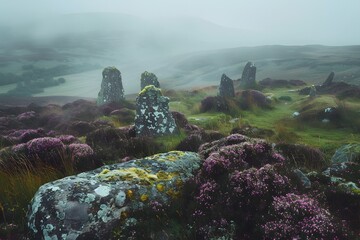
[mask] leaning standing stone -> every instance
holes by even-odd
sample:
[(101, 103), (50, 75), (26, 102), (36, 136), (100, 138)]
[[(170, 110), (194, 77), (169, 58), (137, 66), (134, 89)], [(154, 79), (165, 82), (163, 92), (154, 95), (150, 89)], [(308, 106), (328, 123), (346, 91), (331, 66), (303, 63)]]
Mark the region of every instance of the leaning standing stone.
[(136, 100), (136, 107), (135, 126), (136, 134), (139, 136), (156, 136), (177, 133), (178, 131), (176, 124), (169, 109), (168, 102), (169, 104), (169, 98), (163, 96), (160, 89), (152, 85), (148, 85), (139, 94)]
[(101, 89), (99, 93), (98, 92), (97, 104), (100, 105), (111, 102), (121, 102), (124, 98), (124, 91), (122, 83), (121, 73), (120, 72), (117, 68), (113, 67), (108, 67), (103, 70), (102, 75), (103, 77), (101, 85)]

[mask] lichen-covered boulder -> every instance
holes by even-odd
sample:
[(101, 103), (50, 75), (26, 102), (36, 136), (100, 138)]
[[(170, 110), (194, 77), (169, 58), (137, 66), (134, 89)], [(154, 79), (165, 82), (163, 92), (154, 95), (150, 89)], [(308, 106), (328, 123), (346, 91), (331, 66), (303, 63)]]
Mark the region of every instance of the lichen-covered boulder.
[(136, 107), (135, 128), (137, 136), (152, 136), (172, 134), (179, 132), (175, 122), (169, 109), (168, 102), (169, 104), (169, 98), (163, 96), (160, 89), (152, 85), (148, 85), (139, 94), (136, 100)]
[(145, 88), (145, 87), (149, 85), (153, 85), (158, 88), (160, 88), (160, 84), (157, 77), (154, 73), (150, 73), (146, 71), (145, 72), (141, 74), (141, 90)]
[(234, 81), (227, 76), (228, 75), (223, 74), (221, 78), (221, 80), (219, 88), (219, 96), (224, 97), (234, 97), (235, 95), (234, 87), (233, 82)]
[(103, 70), (102, 75), (103, 77), (101, 85), (101, 89), (99, 93), (98, 92), (97, 104), (100, 105), (110, 102), (121, 102), (124, 98), (124, 91), (122, 83), (121, 73), (120, 72), (117, 68), (113, 67), (108, 67)]
[[(65, 178), (42, 185), (32, 200), (28, 214), (28, 223), (29, 229), (35, 239), (157, 239), (157, 233), (163, 232), (167, 222), (171, 218), (178, 218), (182, 208), (181, 204), (184, 184), (193, 177), (195, 172), (200, 166), (200, 158), (196, 153), (182, 152), (175, 151), (156, 155), (142, 159), (138, 159), (118, 164), (104, 166), (96, 170)], [(171, 234), (167, 235), (171, 239)]]
[(241, 82), (240, 80), (241, 86), (246, 87), (254, 87), (256, 84), (256, 68), (253, 63), (249, 62), (245, 65), (243, 72), (242, 73)]

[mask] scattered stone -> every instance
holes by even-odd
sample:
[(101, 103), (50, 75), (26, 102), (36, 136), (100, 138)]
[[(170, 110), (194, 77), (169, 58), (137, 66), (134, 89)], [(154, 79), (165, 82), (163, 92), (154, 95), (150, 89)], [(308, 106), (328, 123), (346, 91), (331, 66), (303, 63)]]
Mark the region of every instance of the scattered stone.
[(354, 162), (360, 163), (360, 144), (352, 143), (354, 144), (348, 144), (344, 145), (337, 149), (331, 159), (332, 163)]
[(108, 67), (103, 70), (102, 75), (103, 77), (101, 85), (101, 89), (98, 95), (97, 102), (98, 106), (109, 102), (121, 102), (124, 98), (124, 91), (122, 83), (121, 73), (120, 72), (117, 68), (113, 67)]
[(166, 222), (172, 218), (178, 217), (179, 212), (183, 210), (180, 203), (183, 199), (183, 187), (186, 182), (193, 177), (195, 172), (199, 169), (201, 160), (196, 153), (174, 151), (118, 164), (104, 166), (95, 170), (64, 178), (41, 186), (31, 202), (28, 214), (28, 225), (30, 232), (35, 239), (113, 239), (115, 232), (121, 233), (120, 239), (145, 239), (157, 232), (164, 231), (165, 225), (162, 221)]
[(224, 97), (234, 97), (235, 95), (234, 87), (233, 82), (233, 80), (228, 77), (224, 74), (223, 74), (221, 78), (221, 80), (219, 88), (219, 96)]
[(332, 84), (335, 74), (334, 72), (331, 72), (328, 77), (323, 84), (323, 86), (328, 86)]
[(254, 87), (256, 84), (256, 68), (253, 63), (249, 62), (245, 65), (243, 72), (242, 73), (241, 81), (241, 85), (245, 87)]
[(169, 104), (169, 98), (163, 96), (160, 89), (152, 85), (148, 85), (139, 94), (136, 100), (136, 106), (135, 127), (137, 136), (152, 136), (172, 134), (179, 132), (175, 122), (169, 109), (168, 102)]
[(307, 176), (300, 170), (298, 169), (296, 169), (292, 172), (294, 172), (300, 183), (301, 183), (302, 187), (307, 188), (311, 188), (311, 182)]
[(154, 85), (156, 88), (160, 88), (160, 84), (157, 77), (154, 73), (150, 73), (146, 71), (145, 72), (141, 74), (141, 90), (143, 90), (146, 86), (150, 85)]
[(292, 115), (293, 118), (299, 117), (297, 116), (300, 116), (300, 113), (296, 111), (296, 113), (295, 111)]

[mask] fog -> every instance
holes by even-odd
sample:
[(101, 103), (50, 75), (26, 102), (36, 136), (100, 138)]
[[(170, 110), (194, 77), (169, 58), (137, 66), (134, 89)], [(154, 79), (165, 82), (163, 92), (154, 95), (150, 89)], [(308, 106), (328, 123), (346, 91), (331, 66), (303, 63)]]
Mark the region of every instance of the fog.
[[(100, 68), (109, 65), (119, 66), (124, 78), (124, 84), (129, 93), (138, 92), (138, 86), (134, 84), (144, 70), (167, 69), (168, 61), (174, 61), (191, 53), (230, 48), (269, 45), (311, 45), (315, 44), (335, 46), (356, 45), (360, 44), (360, 33), (357, 29), (360, 23), (360, 1), (356, 0), (339, 1), (335, 0), (298, 0), (294, 1), (284, 0), (229, 0), (225, 1), (215, 0), (151, 0), (134, 0), (130, 1), (118, 0), (65, 0), (61, 1), (51, 0), (28, 1), (24, 0), (0, 0), (0, 33), (1, 37), (0, 48), (0, 72), (10, 72), (19, 71), (17, 64), (35, 63), (44, 66), (61, 63), (80, 64), (85, 63), (99, 65), (99, 76), (86, 74), (87, 78), (93, 79), (94, 84), (99, 84), (94, 78), (100, 78)], [(164, 74), (167, 78), (172, 76)]]

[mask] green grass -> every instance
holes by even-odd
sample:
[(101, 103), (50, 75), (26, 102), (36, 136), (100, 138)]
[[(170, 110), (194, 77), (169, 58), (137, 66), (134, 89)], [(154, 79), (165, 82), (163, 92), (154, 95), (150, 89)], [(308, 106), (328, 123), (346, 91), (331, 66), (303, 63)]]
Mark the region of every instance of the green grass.
[(179, 134), (169, 135), (162, 136), (158, 137), (155, 138), (155, 142), (159, 144), (160, 144), (160, 152), (168, 152), (176, 149), (176, 148), (181, 141), (186, 138), (186, 134), (184, 131), (180, 131)]

